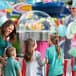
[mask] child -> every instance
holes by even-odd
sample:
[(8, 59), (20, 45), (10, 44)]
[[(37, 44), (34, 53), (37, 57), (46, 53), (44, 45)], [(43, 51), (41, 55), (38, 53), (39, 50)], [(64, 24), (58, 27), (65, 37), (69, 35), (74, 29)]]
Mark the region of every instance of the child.
[(6, 54), (8, 58), (5, 60), (7, 60), (5, 65), (4, 68), (4, 76), (22, 76), (21, 73), (21, 68), (19, 62), (18, 62), (15, 60), (16, 56), (16, 49), (14, 47), (10, 47), (6, 49)]
[(35, 50), (37, 46), (36, 41), (34, 41), (31, 39), (27, 39), (25, 42), (25, 44), (26, 48), (24, 57), (26, 65), (26, 76), (42, 76), (42, 66), (43, 64), (41, 58), (40, 52), (36, 51)]
[(47, 48), (46, 53), (46, 62), (49, 64), (50, 68), (49, 66), (49, 71), (48, 76), (62, 76), (63, 74), (63, 65), (64, 57), (63, 52), (59, 46), (58, 45), (58, 37), (55, 35), (51, 35), (48, 40), (48, 42), (50, 46), (50, 47)]

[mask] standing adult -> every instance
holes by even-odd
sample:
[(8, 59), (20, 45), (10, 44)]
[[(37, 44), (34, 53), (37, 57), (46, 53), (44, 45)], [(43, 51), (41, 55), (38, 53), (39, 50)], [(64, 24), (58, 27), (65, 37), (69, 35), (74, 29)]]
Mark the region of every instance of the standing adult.
[[(12, 45), (9, 43), (12, 43), (14, 41), (16, 33), (16, 30), (14, 22), (13, 22), (10, 20), (5, 20), (7, 21), (3, 23), (1, 27), (0, 34), (0, 71), (1, 71), (2, 65), (3, 64), (5, 64), (5, 60), (4, 56), (5, 48), (6, 48)], [(0, 73), (1, 75), (1, 72)]]
[[(74, 2), (70, 1), (69, 4), (69, 11), (72, 13), (70, 15), (66, 17), (64, 21), (64, 26), (65, 24), (68, 29), (68, 25), (73, 21), (76, 19), (76, 4), (74, 0), (72, 1)], [(68, 39), (66, 38), (64, 46), (64, 50), (65, 56), (63, 57), (67, 58), (71, 58), (71, 57), (68, 53), (68, 52), (70, 49), (71, 39)]]

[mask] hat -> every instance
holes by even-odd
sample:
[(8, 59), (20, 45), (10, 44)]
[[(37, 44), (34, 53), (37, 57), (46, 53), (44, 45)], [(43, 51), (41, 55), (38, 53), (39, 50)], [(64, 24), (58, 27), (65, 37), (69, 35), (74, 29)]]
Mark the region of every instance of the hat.
[(9, 19), (5, 16), (2, 16), (0, 19), (0, 28), (2, 25), (3, 24)]
[(76, 8), (76, 0), (73, 0), (72, 4), (72, 8)]

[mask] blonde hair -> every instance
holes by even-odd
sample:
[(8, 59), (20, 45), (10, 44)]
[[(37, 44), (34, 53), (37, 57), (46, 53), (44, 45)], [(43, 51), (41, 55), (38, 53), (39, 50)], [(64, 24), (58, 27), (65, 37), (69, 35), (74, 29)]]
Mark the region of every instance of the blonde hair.
[(16, 48), (12, 47), (10, 47), (6, 49), (6, 53), (7, 57), (9, 57), (13, 56), (14, 52), (15, 50), (16, 52)]

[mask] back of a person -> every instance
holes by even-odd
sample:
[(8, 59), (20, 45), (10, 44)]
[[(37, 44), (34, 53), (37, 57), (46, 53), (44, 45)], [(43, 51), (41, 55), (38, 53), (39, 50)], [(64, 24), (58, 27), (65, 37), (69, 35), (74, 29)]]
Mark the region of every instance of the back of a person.
[(39, 57), (40, 53), (38, 51), (34, 51), (33, 56), (33, 61), (27, 62), (26, 63), (26, 76), (42, 76), (42, 67), (40, 67), (39, 63), (38, 65), (37, 57)]
[(9, 57), (11, 58), (7, 58), (7, 60), (6, 64), (4, 68), (4, 76), (17, 76), (17, 70), (16, 72), (17, 68), (16, 70), (16, 63), (17, 65), (16, 61), (17, 62), (14, 58)]
[[(56, 50), (56, 46), (54, 44), (52, 47), (51, 45), (48, 49), (49, 57), (49, 61), (48, 59), (50, 66), (49, 71), (49, 75), (47, 76), (55, 76), (61, 74), (63, 74), (63, 67), (62, 58), (58, 58), (57, 51)], [(61, 53), (61, 55), (62, 55), (62, 54)]]
[(25, 44), (26, 48), (24, 56), (26, 67), (26, 76), (42, 76), (42, 66), (43, 66), (40, 52), (36, 51), (37, 45), (36, 41), (31, 39), (27, 39), (24, 44)]

